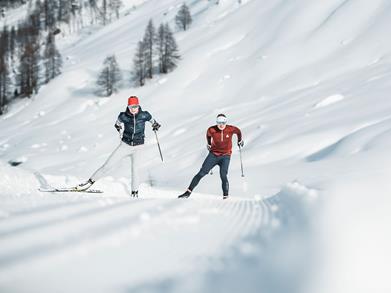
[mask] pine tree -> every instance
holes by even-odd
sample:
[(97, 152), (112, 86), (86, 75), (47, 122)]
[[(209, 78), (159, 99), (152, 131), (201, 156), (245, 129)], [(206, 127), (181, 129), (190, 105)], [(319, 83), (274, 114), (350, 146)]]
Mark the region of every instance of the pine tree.
[(54, 5), (52, 5), (56, 2), (49, 0), (44, 0), (43, 4), (43, 8), (44, 22), (45, 30), (48, 30), (55, 26), (55, 16)]
[(0, 52), (0, 115), (4, 113), (5, 106), (7, 105), (10, 94), (11, 81), (8, 66), (6, 59), (6, 58), (2, 52)]
[(14, 26), (11, 28), (10, 35), (10, 56), (12, 61), (14, 61), (15, 57), (16, 48), (17, 44), (17, 35), (15, 27)]
[(57, 0), (59, 1), (58, 8), (58, 15), (57, 17), (58, 21), (66, 23), (68, 23), (70, 22), (72, 6), (72, 2), (69, 0)]
[[(6, 104), (8, 103), (8, 99), (10, 94), (11, 81), (8, 61), (9, 59), (7, 55), (6, 47), (0, 46), (0, 115), (4, 113)], [(3, 32), (0, 35), (0, 42), (3, 44), (7, 43), (6, 37)]]
[(83, 6), (81, 0), (71, 0), (70, 6), (71, 16), (70, 20), (71, 22), (71, 26), (74, 32), (75, 31), (79, 31), (83, 26), (83, 21), (82, 12)]
[(75, 0), (71, 0), (71, 14), (74, 16), (76, 16), (77, 13), (82, 7), (79, 2), (80, 1)]
[(146, 28), (143, 40), (143, 43), (145, 47), (145, 61), (146, 71), (147, 77), (152, 79), (153, 77), (154, 61), (154, 47), (157, 39), (156, 32), (152, 19), (151, 18)]
[(44, 23), (42, 22), (43, 16), (42, 18), (43, 10), (42, 5), (40, 0), (37, 0), (36, 5), (30, 14), (29, 13), (28, 19), (26, 24), (31, 31), (30, 32), (31, 36), (35, 37), (39, 35), (41, 30), (44, 28)]
[(62, 63), (62, 59), (61, 55), (57, 49), (56, 47), (54, 34), (50, 33), (49, 34), (47, 38), (46, 46), (44, 52), (45, 75), (45, 83), (47, 83), (52, 79), (53, 79), (60, 74), (61, 74)]
[(123, 2), (120, 0), (110, 0), (109, 6), (111, 11), (115, 13), (117, 19), (119, 19), (119, 11), (122, 6), (123, 6)]
[(33, 38), (31, 42), (26, 42), (23, 49), (22, 53), (20, 57), (18, 82), (19, 80), (20, 94), (26, 97), (31, 97), (33, 93), (37, 93), (39, 88), (39, 79), (40, 75), (39, 62), (40, 56), (39, 51), (38, 40)]
[(98, 20), (99, 10), (97, 2), (97, 0), (88, 0), (88, 4), (90, 9), (90, 16), (91, 18), (90, 23), (93, 24), (97, 22)]
[(183, 3), (175, 18), (177, 26), (185, 31), (186, 31), (189, 26), (191, 25), (192, 21), (192, 19), (189, 8), (188, 7), (185, 3)]
[(102, 70), (97, 80), (97, 84), (99, 88), (97, 92), (100, 95), (107, 96), (111, 96), (113, 93), (118, 91), (120, 81), (122, 80), (122, 77), (120, 69), (116, 60), (115, 55), (107, 57), (104, 61)]
[(177, 67), (177, 62), (179, 61), (180, 57), (178, 47), (176, 41), (172, 32), (168, 24), (166, 24), (165, 27), (166, 32), (165, 61), (166, 65), (166, 69), (167, 70), (162, 73), (167, 73), (173, 70)]
[(163, 72), (164, 56), (165, 48), (165, 44), (166, 34), (164, 24), (161, 24), (158, 29), (157, 38), (158, 62), (159, 66), (159, 72), (161, 73)]
[(142, 86), (145, 84), (146, 72), (145, 50), (145, 45), (143, 41), (139, 41), (137, 47), (135, 56), (133, 60), (134, 68), (132, 72), (133, 76), (133, 78), (137, 81), (140, 86)]
[(26, 0), (0, 0), (0, 8), (14, 8), (26, 3)]
[(167, 73), (173, 70), (177, 67), (177, 63), (180, 58), (179, 52), (178, 51), (178, 47), (172, 32), (168, 24), (161, 24), (158, 31), (158, 43), (159, 69), (159, 73)]
[(106, 25), (108, 22), (108, 15), (109, 10), (108, 1), (110, 0), (102, 0), (101, 15), (103, 25)]
[(11, 39), (10, 41), (11, 36), (8, 27), (5, 25), (1, 34), (1, 39), (0, 37), (1, 43), (0, 41), (1, 45), (0, 51), (1, 49), (7, 58), (10, 55), (11, 51)]

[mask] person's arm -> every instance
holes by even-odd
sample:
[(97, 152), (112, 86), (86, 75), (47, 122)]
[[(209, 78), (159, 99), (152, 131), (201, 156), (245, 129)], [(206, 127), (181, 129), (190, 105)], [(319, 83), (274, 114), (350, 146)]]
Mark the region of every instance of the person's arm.
[(121, 119), (121, 113), (118, 117), (116, 122), (114, 126), (119, 133), (121, 138), (122, 138), (124, 130), (125, 130), (125, 126)]
[(145, 111), (147, 112), (145, 112), (147, 116), (146, 117), (147, 121), (149, 121), (152, 125), (152, 130), (154, 131), (158, 131), (161, 126), (152, 116), (149, 112)]
[(238, 141), (237, 143), (239, 147), (243, 147), (244, 146), (244, 142), (242, 138), (242, 134), (240, 129), (239, 128), (234, 126), (233, 129), (235, 130), (233, 131), (237, 136)]
[(211, 130), (210, 127), (207, 131), (206, 135), (207, 143), (207, 149), (210, 150), (211, 150), (212, 140)]

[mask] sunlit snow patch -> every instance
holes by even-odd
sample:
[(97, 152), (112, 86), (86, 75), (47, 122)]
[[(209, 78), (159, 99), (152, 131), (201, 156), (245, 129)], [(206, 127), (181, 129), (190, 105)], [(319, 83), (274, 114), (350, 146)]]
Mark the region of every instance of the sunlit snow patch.
[(332, 95), (324, 99), (320, 102), (315, 105), (314, 108), (319, 108), (331, 105), (332, 104), (336, 103), (344, 99), (345, 98), (344, 96), (340, 94), (335, 94), (337, 95)]
[(177, 130), (173, 133), (174, 138), (176, 136), (178, 136), (186, 132), (186, 128), (181, 128)]
[(297, 181), (293, 181), (293, 182), (287, 184), (282, 190), (290, 194), (295, 194), (295, 195), (300, 197), (306, 201), (310, 201), (315, 200), (318, 198), (318, 192), (314, 189), (309, 188), (304, 185), (303, 185)]
[(88, 148), (84, 146), (82, 146), (79, 148), (79, 152), (88, 152)]
[(158, 80), (159, 85), (160, 84), (163, 84), (167, 82), (167, 78), (162, 78)]

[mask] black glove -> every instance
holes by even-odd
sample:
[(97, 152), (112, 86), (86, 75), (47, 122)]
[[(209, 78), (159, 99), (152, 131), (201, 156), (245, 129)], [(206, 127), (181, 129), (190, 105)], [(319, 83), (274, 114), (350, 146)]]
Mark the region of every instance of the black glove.
[(120, 132), (122, 128), (118, 125), (116, 123), (114, 126), (118, 132)]
[(241, 147), (241, 149), (244, 145), (244, 141), (242, 140), (237, 143), (238, 147)]
[(152, 125), (152, 130), (154, 131), (158, 131), (161, 126), (160, 124), (155, 121)]
[(124, 130), (124, 124), (118, 121), (116, 121), (118, 122), (114, 125), (116, 129), (119, 133), (120, 134), (120, 138), (122, 139)]
[(207, 147), (208, 151), (211, 151), (211, 145), (207, 144)]

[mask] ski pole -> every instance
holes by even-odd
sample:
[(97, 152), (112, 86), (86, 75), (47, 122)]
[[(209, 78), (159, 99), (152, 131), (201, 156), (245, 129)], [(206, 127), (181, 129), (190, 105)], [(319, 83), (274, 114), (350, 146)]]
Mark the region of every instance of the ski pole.
[(157, 134), (157, 132), (158, 131), (154, 130), (155, 135), (159, 151), (162, 162), (163, 162), (163, 157), (160, 145)]
[(241, 177), (244, 177), (243, 165), (242, 156), (241, 146), (239, 146), (240, 161), (241, 165)]

